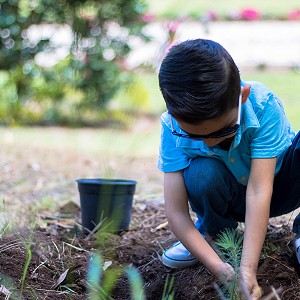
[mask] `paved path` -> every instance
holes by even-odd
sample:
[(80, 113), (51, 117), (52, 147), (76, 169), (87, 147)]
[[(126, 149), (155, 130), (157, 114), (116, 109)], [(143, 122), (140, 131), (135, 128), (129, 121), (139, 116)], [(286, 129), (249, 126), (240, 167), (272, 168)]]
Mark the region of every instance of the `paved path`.
[[(284, 67), (290, 67), (296, 65), (300, 65), (300, 21), (255, 21), (253, 22), (232, 21), (228, 22), (211, 22), (208, 26), (208, 32), (201, 22), (188, 22), (180, 24), (176, 34), (176, 38), (181, 41), (188, 39), (203, 38), (211, 39), (220, 43), (229, 51), (236, 62), (241, 67), (256, 66), (260, 64), (265, 64), (269, 66)], [(163, 47), (161, 46), (167, 41), (167, 31), (162, 23), (152, 23), (146, 29), (146, 33), (153, 37), (153, 41), (146, 45), (138, 44), (134, 44), (134, 51), (130, 56), (128, 61), (133, 66), (142, 62), (152, 63), (157, 60), (161, 55)]]

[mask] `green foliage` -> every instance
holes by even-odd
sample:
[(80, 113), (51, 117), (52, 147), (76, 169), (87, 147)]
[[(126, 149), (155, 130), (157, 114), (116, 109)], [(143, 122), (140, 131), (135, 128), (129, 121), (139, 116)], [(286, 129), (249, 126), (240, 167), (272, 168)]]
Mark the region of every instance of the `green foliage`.
[(170, 280), (170, 275), (168, 274), (166, 278), (166, 279), (163, 292), (162, 299), (163, 300), (171, 300), (175, 299), (175, 295), (174, 280), (174, 275)]
[(235, 230), (226, 229), (218, 235), (215, 243), (218, 247), (219, 253), (221, 257), (230, 264), (233, 268), (235, 273), (235, 277), (229, 284), (222, 286), (222, 289), (217, 292), (222, 293), (224, 299), (237, 300), (243, 299), (240, 292), (240, 282), (238, 276), (239, 267), (242, 253), (243, 235)]
[(19, 299), (22, 300), (23, 299), (22, 295), (23, 295), (24, 286), (26, 277), (28, 272), (29, 267), (32, 257), (31, 247), (33, 243), (33, 234), (35, 225), (33, 223), (32, 226), (30, 233), (28, 242), (27, 240), (26, 242), (20, 235), (20, 239), (21, 239), (26, 250), (26, 258), (21, 281), (20, 294), (20, 295)]
[(238, 270), (242, 252), (243, 236), (242, 234), (235, 230), (226, 229), (220, 233), (217, 237), (217, 239), (215, 243), (221, 251), (221, 255), (225, 258), (228, 263), (231, 264), (236, 272), (237, 274)]
[(110, 296), (113, 288), (118, 278), (125, 272), (127, 275), (130, 283), (132, 300), (142, 300), (146, 299), (144, 294), (143, 283), (142, 279), (138, 271), (134, 267), (118, 268), (113, 268), (106, 271), (102, 273), (103, 267), (103, 260), (100, 254), (94, 253), (91, 257), (88, 269), (87, 276), (88, 291), (89, 295), (88, 299), (91, 300), (108, 299), (114, 299)]
[(127, 110), (133, 112), (140, 110), (147, 111), (147, 110), (149, 106), (149, 92), (140, 78), (136, 77), (134, 79), (124, 86), (124, 89), (122, 101), (123, 102), (119, 104), (122, 106)]
[(263, 259), (264, 259), (273, 253), (280, 254), (280, 246), (276, 245), (273, 241), (269, 240), (266, 240), (263, 246), (263, 247), (260, 258)]
[(144, 292), (143, 283), (141, 276), (137, 270), (138, 269), (136, 269), (132, 267), (127, 267), (126, 270), (126, 272), (128, 276), (131, 287), (131, 294), (132, 300), (146, 300)]
[[(144, 24), (140, 17), (145, 10), (144, 0), (102, 0), (101, 2), (94, 0), (77, 1), (65, 0), (40, 0), (36, 1), (26, 0), (0, 0), (0, 70), (5, 71), (9, 78), (8, 83), (9, 96), (0, 98), (0, 118), (7, 124), (27, 123), (39, 121), (44, 122), (48, 120), (58, 122), (57, 112), (61, 112), (62, 101), (70, 90), (80, 93), (80, 99), (70, 103), (74, 112), (98, 109), (103, 109), (119, 87), (121, 82), (120, 75), (123, 57), (130, 51), (129, 41), (132, 36), (143, 37), (141, 30)], [(37, 33), (47, 24), (53, 26), (63, 25), (71, 29), (73, 39), (70, 43), (68, 56), (56, 66), (45, 68), (37, 64), (37, 55), (46, 55), (54, 52), (60, 47), (54, 41), (50, 34), (41, 34), (36, 37), (32, 37), (32, 29)], [(44, 117), (41, 108), (46, 104), (50, 102), (50, 113)]]

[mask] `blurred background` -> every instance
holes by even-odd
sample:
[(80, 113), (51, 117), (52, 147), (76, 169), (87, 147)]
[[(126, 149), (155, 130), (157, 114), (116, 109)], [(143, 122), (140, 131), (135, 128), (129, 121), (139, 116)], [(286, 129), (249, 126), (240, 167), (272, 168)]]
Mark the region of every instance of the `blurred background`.
[(0, 158), (0, 204), (2, 219), (13, 218), (10, 209), (23, 213), (43, 209), (53, 209), (67, 201), (79, 201), (74, 180), (80, 177), (123, 177), (139, 180), (136, 199), (162, 201), (162, 175), (156, 168), (160, 131), (159, 115), (166, 109), (159, 91), (157, 74), (161, 61), (169, 47), (182, 40), (197, 38), (207, 38), (219, 42), (229, 51), (239, 67), (243, 79), (261, 81), (271, 88), (283, 102), (288, 116), (295, 130), (300, 128), (300, 0), (279, 1), (265, 0), (246, 1), (240, 0), (191, 1), (169, 0), (125, 0), (78, 1), (64, 0), (0, 0)]
[(167, 0), (162, 2), (153, 0), (106, 1), (30, 0), (11, 0), (0, 2), (0, 48), (0, 84), (1, 88), (0, 109), (0, 121), (2, 126), (24, 126), (57, 125), (77, 127), (86, 126), (125, 126), (132, 122), (132, 116), (138, 114), (159, 115), (165, 108), (157, 87), (157, 72), (162, 58), (169, 47), (176, 42), (199, 37), (212, 39), (221, 43), (232, 55), (238, 64), (245, 79), (249, 77), (263, 81), (276, 91), (287, 104), (287, 111), (293, 106), (298, 93), (294, 90), (300, 67), (300, 0), (292, 0), (285, 3), (275, 3), (271, 1), (251, 1), (251, 6), (245, 4), (245, 1), (216, 1), (212, 4), (208, 1), (195, 1), (187, 3), (182, 7), (182, 1)]

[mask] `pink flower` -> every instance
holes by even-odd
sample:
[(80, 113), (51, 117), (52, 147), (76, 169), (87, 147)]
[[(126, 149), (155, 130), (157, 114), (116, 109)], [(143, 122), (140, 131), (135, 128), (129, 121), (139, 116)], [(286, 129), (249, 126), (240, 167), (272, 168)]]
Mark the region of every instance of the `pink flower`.
[(216, 12), (214, 11), (209, 11), (207, 14), (210, 20), (217, 20), (218, 16)]
[(257, 10), (250, 8), (246, 9), (242, 9), (244, 10), (240, 11), (240, 18), (244, 20), (250, 20), (248, 21), (258, 20), (260, 18), (260, 14)]
[(172, 21), (168, 22), (166, 26), (167, 28), (170, 32), (174, 32), (174, 33), (176, 32), (179, 25), (179, 21)]
[(153, 14), (147, 13), (149, 14), (144, 14), (142, 17), (143, 22), (148, 23), (149, 23), (153, 22), (155, 18), (154, 14)]
[(300, 9), (296, 9), (292, 11), (288, 14), (288, 19), (291, 20), (299, 20), (300, 18)]

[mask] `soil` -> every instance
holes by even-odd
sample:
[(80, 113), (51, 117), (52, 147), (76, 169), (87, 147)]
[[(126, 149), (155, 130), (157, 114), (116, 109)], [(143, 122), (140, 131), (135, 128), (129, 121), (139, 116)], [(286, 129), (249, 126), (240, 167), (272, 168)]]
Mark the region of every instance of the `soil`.
[[(80, 215), (79, 208), (72, 209), (78, 212), (71, 214), (39, 215), (45, 224), (33, 230), (33, 240), (30, 246), (30, 232), (27, 228), (16, 233), (5, 234), (1, 239), (1, 256), (0, 260), (1, 282), (15, 297), (19, 292), (26, 259), (26, 245), (31, 247), (32, 256), (26, 276), (23, 299), (88, 299), (88, 293), (86, 280), (88, 265), (91, 253), (100, 251), (104, 262), (111, 265), (105, 270), (104, 275), (114, 271), (114, 267), (135, 266), (141, 275), (147, 299), (162, 299), (164, 287), (168, 276), (174, 276), (175, 299), (220, 299), (214, 287), (215, 280), (209, 272), (199, 263), (192, 267), (181, 270), (166, 268), (161, 262), (160, 258), (163, 248), (167, 248), (176, 240), (165, 224), (165, 216), (163, 206), (159, 204), (151, 204), (147, 202), (137, 202), (133, 209), (130, 229), (118, 235), (107, 233), (101, 233), (86, 236), (82, 234), (80, 228), (73, 220), (80, 222)], [(291, 241), (293, 236), (286, 226), (272, 225), (269, 231), (266, 243), (267, 247), (259, 266), (258, 275), (258, 280), (265, 294), (269, 294), (272, 287), (283, 290), (279, 293), (281, 299), (300, 299), (299, 267), (296, 260)], [(124, 273), (117, 281), (112, 293), (113, 299), (130, 299), (130, 285)], [(59, 279), (66, 271), (68, 276), (63, 280)]]
[[(2, 203), (0, 208), (6, 210), (7, 224), (19, 224), (14, 226), (1, 224), (0, 237), (0, 299), (4, 299), (8, 292), (12, 293), (9, 299), (20, 299), (22, 276), (26, 275), (21, 299), (88, 299), (87, 271), (92, 253), (101, 253), (105, 268), (103, 278), (108, 278), (110, 274), (118, 272), (121, 274), (114, 287), (111, 295), (113, 299), (131, 299), (129, 281), (122, 268), (132, 266), (138, 270), (143, 280), (143, 285), (147, 299), (162, 299), (163, 293), (167, 278), (174, 278), (175, 299), (220, 299), (214, 285), (216, 279), (199, 263), (192, 267), (184, 269), (170, 269), (162, 264), (160, 258), (163, 250), (172, 245), (176, 240), (175, 236), (169, 231), (162, 201), (162, 178), (155, 168), (155, 158), (133, 158), (125, 163), (120, 158), (117, 167), (127, 171), (126, 175), (132, 179), (139, 178), (141, 186), (137, 191), (133, 208), (130, 229), (118, 235), (106, 233), (83, 234), (80, 225), (80, 211), (74, 177), (93, 176), (102, 172), (101, 167), (92, 155), (83, 157), (79, 153), (51, 149), (45, 156), (45, 149), (28, 147), (21, 149), (12, 144), (4, 145), (0, 151), (0, 166), (4, 180), (0, 182)], [(265, 295), (269, 295), (273, 288), (278, 289), (279, 299), (300, 299), (300, 269), (296, 259), (292, 242), (294, 237), (290, 230), (291, 221), (287, 218), (277, 218), (270, 221), (269, 229), (258, 271), (258, 280)], [(26, 273), (26, 258), (31, 253), (31, 259)], [(43, 202), (43, 207), (37, 207), (38, 200)], [(99, 299), (112, 299), (102, 295)], [(133, 166), (145, 166), (140, 169)]]

